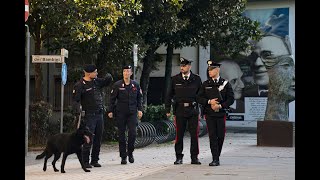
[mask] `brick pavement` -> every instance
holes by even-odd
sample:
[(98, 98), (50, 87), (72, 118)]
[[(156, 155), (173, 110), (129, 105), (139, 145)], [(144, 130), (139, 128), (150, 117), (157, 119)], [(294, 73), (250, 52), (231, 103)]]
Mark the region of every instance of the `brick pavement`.
[[(25, 159), (25, 180), (58, 180), (62, 179), (73, 180), (99, 180), (101, 179), (106, 180), (119, 179), (123, 180), (128, 179), (178, 179), (235, 179), (265, 179), (284, 180), (295, 179), (295, 148), (269, 147), (260, 147), (256, 146), (256, 133), (227, 133), (221, 157), (220, 156), (221, 166), (215, 167), (208, 166), (212, 159), (209, 146), (208, 135), (199, 138), (200, 151), (199, 158), (202, 163), (201, 165), (191, 165), (189, 148), (190, 146), (190, 139), (187, 135), (184, 142), (184, 165), (173, 165), (175, 159), (174, 150), (174, 145), (170, 142), (162, 144), (158, 144), (154, 143), (146, 147), (136, 149), (134, 153), (136, 163), (124, 165), (120, 165), (120, 159), (117, 147), (112, 147), (104, 146), (101, 152), (100, 158), (101, 168), (92, 168), (88, 174), (81, 169), (79, 162), (74, 154), (69, 156), (66, 162), (65, 169), (66, 173), (54, 172), (51, 164), (53, 157), (48, 160), (48, 165), (46, 173), (42, 171), (43, 160), (34, 160), (36, 155), (41, 153), (39, 152), (30, 151)], [(61, 157), (56, 165), (60, 170)]]

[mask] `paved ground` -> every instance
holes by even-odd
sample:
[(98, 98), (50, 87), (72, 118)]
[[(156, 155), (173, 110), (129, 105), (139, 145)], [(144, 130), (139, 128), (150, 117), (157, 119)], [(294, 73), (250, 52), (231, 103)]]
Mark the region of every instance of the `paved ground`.
[[(230, 133), (226, 134), (225, 142), (220, 160), (221, 166), (215, 167), (207, 166), (212, 161), (209, 145), (208, 135), (199, 138), (200, 150), (199, 158), (202, 163), (201, 165), (191, 165), (189, 149), (190, 145), (190, 138), (185, 136), (184, 165), (173, 165), (175, 159), (174, 150), (174, 145), (170, 142), (162, 144), (158, 144), (154, 143), (146, 147), (137, 149), (134, 151), (135, 161), (133, 164), (121, 165), (117, 145), (104, 145), (100, 157), (101, 168), (94, 168), (88, 173), (84, 172), (80, 167), (79, 161), (77, 160), (76, 155), (70, 155), (67, 160), (65, 168), (66, 173), (54, 172), (51, 164), (52, 156), (48, 161), (48, 167), (46, 172), (42, 171), (43, 160), (35, 160), (35, 156), (41, 152), (29, 151), (25, 161), (25, 180), (58, 180), (62, 179), (71, 180), (89, 180), (135, 179), (152, 180), (167, 179), (186, 180), (191, 179), (240, 180), (244, 179), (265, 180), (295, 180), (295, 147), (266, 147), (256, 146), (257, 138), (255, 133)], [(57, 163), (58, 170), (60, 168), (61, 158)]]

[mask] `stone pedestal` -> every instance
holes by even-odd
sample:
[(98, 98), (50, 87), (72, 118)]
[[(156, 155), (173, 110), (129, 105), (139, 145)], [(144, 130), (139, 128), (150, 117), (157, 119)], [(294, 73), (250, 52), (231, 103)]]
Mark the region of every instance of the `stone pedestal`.
[(294, 145), (294, 122), (278, 121), (268, 120), (264, 120), (266, 121), (258, 121), (257, 124), (257, 145), (260, 146), (268, 146), (287, 147), (293, 147)]

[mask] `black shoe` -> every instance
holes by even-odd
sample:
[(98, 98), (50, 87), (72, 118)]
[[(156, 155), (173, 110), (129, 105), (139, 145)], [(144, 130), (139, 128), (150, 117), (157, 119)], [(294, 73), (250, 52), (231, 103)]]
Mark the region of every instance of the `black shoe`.
[(209, 162), (209, 166), (219, 166), (220, 164), (219, 160), (213, 160), (210, 164)]
[(200, 165), (201, 163), (198, 158), (192, 158), (191, 160), (191, 164), (196, 164)]
[(121, 164), (127, 164), (127, 160), (126, 157), (122, 157), (121, 160)]
[(92, 166), (88, 163), (84, 163), (84, 167), (87, 168), (92, 168)]
[(132, 154), (130, 157), (129, 155), (129, 161), (130, 163), (134, 163), (134, 158)]
[(91, 162), (90, 164), (94, 167), (102, 167), (100, 166), (102, 165), (97, 162)]
[(182, 159), (179, 158), (178, 157), (174, 163), (176, 165), (183, 164), (183, 163)]

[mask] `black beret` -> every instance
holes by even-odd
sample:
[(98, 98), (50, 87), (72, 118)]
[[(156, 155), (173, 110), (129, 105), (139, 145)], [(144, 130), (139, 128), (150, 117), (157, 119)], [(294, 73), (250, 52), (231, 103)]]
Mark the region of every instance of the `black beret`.
[(122, 70), (123, 69), (132, 69), (132, 66), (130, 65), (126, 65), (128, 66), (123, 66)]
[(192, 60), (189, 60), (185, 58), (181, 57), (180, 60), (180, 65), (186, 65), (191, 64)]
[(87, 64), (85, 65), (83, 70), (88, 73), (90, 73), (94, 72), (97, 68), (94, 64)]
[(210, 67), (210, 69), (215, 69), (213, 68), (219, 67), (222, 65), (218, 63), (217, 63), (212, 60), (207, 60), (208, 68)]

